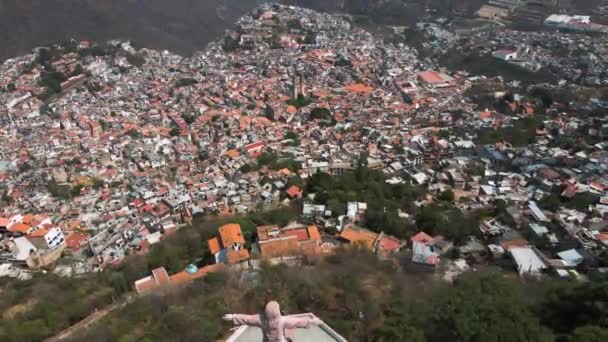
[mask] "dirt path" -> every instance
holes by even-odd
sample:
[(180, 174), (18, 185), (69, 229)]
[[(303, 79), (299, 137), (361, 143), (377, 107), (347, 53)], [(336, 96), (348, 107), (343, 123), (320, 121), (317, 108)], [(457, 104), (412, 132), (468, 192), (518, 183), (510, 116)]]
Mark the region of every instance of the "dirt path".
[(84, 319), (64, 330), (55, 336), (45, 339), (44, 342), (54, 342), (61, 341), (72, 336), (77, 332), (86, 329), (100, 320), (108, 314), (113, 311), (120, 308), (124, 307), (135, 299), (136, 295), (128, 295), (122, 300), (118, 303), (113, 304), (101, 310), (98, 310), (92, 313)]

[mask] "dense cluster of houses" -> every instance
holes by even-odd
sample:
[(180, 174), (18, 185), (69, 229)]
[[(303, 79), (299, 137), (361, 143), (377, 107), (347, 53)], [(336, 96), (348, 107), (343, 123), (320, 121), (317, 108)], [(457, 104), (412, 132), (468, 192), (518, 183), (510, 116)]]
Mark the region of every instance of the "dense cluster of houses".
[[(536, 101), (517, 95), (509, 104), (513, 115), (480, 109), (465, 95), (469, 88), (503, 80), (447, 70), (431, 59), (419, 57), (417, 50), (404, 44), (386, 43), (338, 16), (278, 5), (265, 5), (237, 22), (236, 29), (190, 58), (146, 49), (136, 50), (127, 42), (109, 42), (102, 47), (90, 42), (79, 42), (64, 54), (62, 44), (53, 47), (52, 67), (36, 64), (41, 52), (5, 61), (0, 67), (0, 196), (0, 229), (3, 262), (42, 268), (59, 263), (72, 274), (119, 264), (130, 252), (144, 252), (198, 215), (227, 215), (280, 206), (303, 199), (302, 219), (316, 224), (258, 227), (256, 249), (247, 249), (239, 225), (221, 226), (218, 237), (208, 242), (217, 263), (238, 264), (260, 257), (280, 258), (292, 255), (320, 255), (335, 246), (323, 236), (328, 221), (336, 223), (341, 241), (361, 242), (382, 256), (406, 247), (413, 250), (412, 260), (436, 266), (450, 244), (439, 236), (415, 235), (410, 243), (358, 226), (367, 203), (347, 203), (348, 212), (339, 223), (328, 219), (335, 215), (326, 205), (313, 203), (303, 196), (306, 179), (319, 171), (338, 176), (352, 170), (362, 152), (367, 153), (367, 166), (389, 175), (391, 184), (409, 182), (425, 187), (432, 196), (451, 190), (455, 195), (454, 205), (464, 211), (486, 208), (503, 199), (515, 222), (487, 221), (480, 228), (489, 238), (459, 246), (463, 255), (509, 252), (524, 272), (537, 271), (541, 262), (528, 262), (534, 254), (545, 265), (556, 265), (557, 256), (545, 256), (521, 235), (524, 227), (556, 243), (579, 241), (563, 252), (567, 262), (596, 258), (606, 246), (607, 177), (606, 123), (565, 113), (558, 102), (547, 110), (554, 115), (538, 126), (532, 144), (521, 148), (502, 141), (478, 144), (478, 131), (506, 129), (535, 116)], [(586, 195), (593, 197), (590, 207), (579, 210), (563, 207), (550, 212), (536, 204), (563, 186), (563, 199)], [(554, 144), (557, 135), (578, 138), (582, 130), (599, 141), (581, 150)], [(59, 92), (47, 99), (43, 82), (48, 68), (68, 75)], [(140, 283), (141, 290), (176, 281), (161, 269)], [(195, 267), (174, 279), (189, 279), (205, 272)], [(517, 34), (505, 32), (503, 42), (516, 42)], [(564, 228), (572, 239), (561, 236), (556, 230)]]

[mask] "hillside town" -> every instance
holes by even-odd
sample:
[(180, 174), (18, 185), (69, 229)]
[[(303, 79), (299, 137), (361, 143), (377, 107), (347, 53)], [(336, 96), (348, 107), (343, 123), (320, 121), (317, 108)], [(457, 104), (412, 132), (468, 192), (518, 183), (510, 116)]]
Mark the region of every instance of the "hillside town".
[[(191, 281), (223, 268), (250, 269), (264, 261), (293, 263), (327, 254), (343, 245), (361, 245), (384, 259), (394, 259), (409, 271), (431, 273), (449, 281), (457, 274), (490, 265), (525, 276), (584, 281), (589, 273), (608, 271), (608, 95), (602, 87), (608, 83), (605, 28), (593, 26), (601, 32), (532, 32), (501, 29), (444, 36), (441, 22), (419, 26), (430, 38), (418, 48), (403, 42), (388, 42), (354, 25), (348, 17), (281, 5), (265, 5), (239, 20), (232, 31), (191, 57), (136, 47), (131, 41), (96, 42), (68, 40), (36, 49), (31, 54), (5, 61), (0, 67), (0, 275), (27, 279), (40, 270), (68, 277), (101, 271), (128, 261), (127, 256), (145, 253), (199, 219), (241, 217), (249, 213), (295, 208), (298, 214), (285, 224), (256, 225), (253, 229), (234, 222), (217, 226), (217, 235), (201, 244), (213, 258), (207, 265), (196, 261), (180, 272), (159, 267), (133, 285), (140, 295), (163, 286)], [(450, 51), (493, 63), (491, 72), (449, 64), (438, 51)], [(547, 24), (577, 26), (565, 17), (547, 15)], [(516, 70), (527, 77), (524, 81), (502, 75), (499, 70)]]

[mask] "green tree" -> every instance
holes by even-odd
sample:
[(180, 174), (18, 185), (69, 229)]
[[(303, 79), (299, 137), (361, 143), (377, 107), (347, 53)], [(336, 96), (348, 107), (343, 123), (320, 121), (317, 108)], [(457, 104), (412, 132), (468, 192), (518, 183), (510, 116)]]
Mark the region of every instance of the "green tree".
[(294, 140), (299, 139), (299, 135), (296, 133), (292, 131), (289, 131), (284, 134), (284, 139), (289, 139)]
[(1, 201), (9, 205), (13, 203), (13, 198), (9, 196), (8, 191), (6, 190), (2, 192), (2, 194)]
[(545, 196), (539, 201), (539, 205), (544, 209), (551, 211), (556, 211), (560, 208), (561, 204), (560, 199), (558, 195), (553, 193)]
[(302, 28), (302, 26), (300, 20), (296, 19), (292, 19), (288, 21), (287, 24), (288, 29), (301, 30)]
[(128, 135), (133, 139), (139, 139), (141, 136), (140, 132), (135, 129), (131, 128), (133, 129), (128, 129), (130, 130), (125, 133)]
[(411, 315), (408, 305), (402, 300), (398, 300), (385, 306), (383, 313), (385, 317), (382, 325), (373, 330), (372, 334), (373, 338), (373, 341), (382, 342), (425, 342), (426, 338), (424, 332), (417, 327), (415, 322)]
[(226, 35), (224, 38), (224, 42), (223, 47), (226, 52), (232, 52), (237, 50), (240, 46), (239, 40), (235, 38), (230, 35)]
[(333, 216), (336, 217), (346, 214), (346, 204), (336, 199), (331, 199), (327, 201), (327, 206), (329, 210), (331, 210)]
[(144, 65), (146, 61), (145, 58), (141, 55), (137, 53), (133, 54), (131, 53), (127, 53), (126, 56), (127, 61), (132, 65), (139, 68), (143, 66)]
[(47, 185), (47, 189), (52, 196), (57, 198), (68, 199), (71, 197), (71, 189), (70, 185), (66, 184), (58, 184), (53, 180), (51, 180)]
[(292, 131), (288, 131), (284, 136), (284, 139), (289, 140), (291, 140), (290, 145), (293, 146), (299, 146), (300, 144), (300, 139), (298, 134)]
[(608, 329), (604, 327), (604, 328), (596, 326), (591, 326), (587, 325), (582, 327), (577, 328), (570, 337), (569, 342), (603, 342), (608, 341)]
[(74, 69), (70, 74), (69, 76), (72, 77), (80, 75), (84, 73), (85, 71), (81, 64), (80, 63), (76, 65)]
[(541, 326), (538, 320), (533, 314), (529, 302), (524, 295), (520, 286), (516, 282), (510, 281), (499, 274), (489, 273), (484, 273), (459, 279), (455, 283), (453, 288), (449, 289), (434, 307), (431, 328), (427, 333), (431, 341), (456, 341), (489, 342), (552, 341), (553, 337), (551, 333)]
[(194, 122), (196, 118), (191, 114), (189, 113), (182, 113), (181, 117), (182, 117), (187, 124), (190, 125)]
[(106, 121), (102, 119), (98, 119), (98, 122), (103, 131), (106, 131), (108, 128), (109, 127), (109, 123)]
[(350, 67), (352, 66), (352, 62), (349, 60), (343, 57), (340, 57), (334, 64), (335, 66), (340, 67)]
[(567, 284), (553, 288), (546, 295), (540, 305), (539, 314), (543, 323), (557, 332), (562, 333), (569, 333), (580, 327), (588, 325), (598, 326), (604, 328), (608, 327), (608, 276), (604, 275), (587, 283), (582, 283), (574, 285)]
[(197, 83), (198, 83), (198, 81), (192, 78), (181, 78), (176, 82), (175, 87), (178, 88), (193, 85)]
[(307, 106), (312, 103), (312, 99), (307, 97), (305, 97), (301, 94), (298, 94), (298, 97), (295, 99), (291, 99), (286, 102), (288, 105), (292, 105), (299, 109), (303, 107)]
[(566, 204), (567, 207), (578, 210), (584, 212), (588, 210), (589, 206), (597, 202), (598, 196), (588, 192), (584, 193), (577, 194), (569, 201)]
[(156, 244), (151, 250), (148, 256), (148, 268), (151, 270), (160, 267), (164, 267), (171, 273), (175, 273), (180, 271), (186, 266), (188, 262), (187, 260), (183, 260), (181, 247), (171, 245), (164, 243), (162, 244)]
[(274, 109), (270, 105), (266, 103), (264, 109), (265, 117), (272, 121), (276, 120), (275, 119), (275, 113)]
[(315, 44), (316, 42), (316, 34), (313, 32), (307, 32), (304, 39), (303, 43), (306, 44)]
[(325, 120), (330, 119), (332, 118), (330, 109), (325, 108), (317, 107), (311, 110), (311, 118), (314, 119), (320, 119)]
[(438, 198), (440, 201), (453, 202), (455, 197), (453, 191), (450, 189), (446, 189), (446, 190), (439, 194)]
[(95, 177), (94, 177), (91, 179), (93, 184), (92, 186), (94, 189), (98, 189), (103, 187), (105, 183), (106, 182), (102, 179)]
[(28, 171), (32, 169), (32, 166), (27, 162), (26, 162), (19, 165), (18, 170), (21, 173), (23, 173)]
[(62, 89), (61, 83), (67, 80), (67, 77), (63, 73), (55, 71), (49, 72), (43, 72), (40, 77), (38, 84), (43, 87), (46, 87), (55, 93), (61, 93)]

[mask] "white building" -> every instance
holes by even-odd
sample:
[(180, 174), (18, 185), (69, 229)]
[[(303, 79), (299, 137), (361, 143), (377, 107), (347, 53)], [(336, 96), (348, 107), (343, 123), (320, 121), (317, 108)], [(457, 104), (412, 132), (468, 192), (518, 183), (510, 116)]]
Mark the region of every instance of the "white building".
[(65, 239), (64, 235), (60, 228), (56, 227), (52, 227), (50, 228), (41, 228), (33, 232), (28, 238), (34, 245), (41, 249), (53, 249), (59, 246), (64, 243)]
[(517, 51), (510, 50), (506, 50), (502, 49), (504, 50), (498, 50), (492, 53), (493, 57), (500, 59), (504, 61), (508, 61), (510, 60), (517, 59)]
[(359, 220), (360, 216), (367, 210), (367, 203), (361, 202), (348, 202), (347, 205), (347, 216), (351, 221), (355, 221)]
[(517, 266), (518, 271), (520, 275), (540, 276), (541, 272), (548, 267), (534, 247), (515, 247), (508, 249), (511, 255)]

